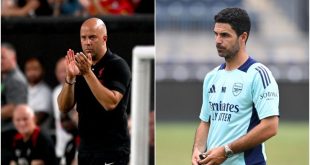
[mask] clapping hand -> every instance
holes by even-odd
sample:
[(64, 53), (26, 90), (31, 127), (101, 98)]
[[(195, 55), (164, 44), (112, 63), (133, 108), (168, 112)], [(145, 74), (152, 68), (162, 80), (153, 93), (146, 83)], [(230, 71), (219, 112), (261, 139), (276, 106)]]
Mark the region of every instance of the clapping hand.
[(86, 56), (84, 53), (80, 52), (81, 53), (77, 53), (75, 57), (76, 65), (80, 71), (81, 75), (83, 75), (87, 73), (91, 72), (92, 60), (91, 54), (89, 52)]
[(76, 64), (74, 55), (74, 51), (70, 49), (67, 51), (66, 60), (66, 69), (67, 77), (69, 80), (70, 81), (74, 79), (75, 79), (76, 76), (80, 74), (80, 71)]

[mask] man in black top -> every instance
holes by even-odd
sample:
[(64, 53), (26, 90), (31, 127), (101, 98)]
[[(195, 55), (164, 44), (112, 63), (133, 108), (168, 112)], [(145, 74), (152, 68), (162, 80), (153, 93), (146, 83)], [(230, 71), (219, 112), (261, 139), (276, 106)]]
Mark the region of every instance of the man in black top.
[(67, 71), (66, 82), (61, 92), (58, 97), (58, 102), (59, 108), (62, 112), (66, 112), (72, 109), (75, 104), (79, 115), (79, 123), (78, 127), (81, 140), (79, 149), (78, 160), (79, 164), (84, 165), (102, 165), (106, 164), (121, 165), (128, 165), (130, 150), (130, 142), (127, 125), (127, 116), (126, 112), (130, 88), (131, 76), (130, 69), (126, 62), (120, 57), (112, 53), (106, 46), (107, 40), (107, 30), (103, 21), (97, 18), (90, 18), (83, 23), (80, 30), (80, 38), (83, 51), (74, 55), (74, 50), (68, 49), (66, 58), (67, 64)]
[(14, 154), (10, 165), (56, 165), (56, 157), (54, 149), (54, 145), (51, 138), (41, 131), (40, 128), (36, 125), (34, 112), (29, 106), (25, 104), (21, 104), (16, 107), (13, 114), (13, 121), (15, 126), (18, 131), (14, 136), (12, 146)]

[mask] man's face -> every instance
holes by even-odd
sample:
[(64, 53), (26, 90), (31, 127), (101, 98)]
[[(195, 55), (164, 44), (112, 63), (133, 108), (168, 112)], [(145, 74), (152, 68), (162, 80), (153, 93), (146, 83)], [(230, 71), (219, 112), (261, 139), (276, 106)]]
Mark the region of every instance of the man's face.
[(105, 46), (105, 42), (106, 42), (104, 38), (104, 34), (100, 31), (98, 27), (93, 27), (89, 25), (83, 25), (81, 28), (80, 34), (80, 38), (82, 47), (84, 53), (89, 54), (89, 53), (93, 56), (91, 57), (96, 57), (101, 51), (102, 47)]
[(35, 84), (39, 83), (42, 79), (43, 71), (41, 64), (36, 60), (30, 60), (32, 61), (28, 61), (25, 65), (25, 72), (27, 79), (30, 84)]
[(218, 53), (220, 57), (224, 57), (226, 59), (230, 59), (236, 55), (240, 48), (239, 38), (236, 33), (231, 27), (228, 23), (216, 23), (214, 29), (216, 46)]
[(15, 56), (13, 51), (3, 47), (1, 47), (1, 73), (5, 73), (9, 71), (13, 68), (13, 64)]
[(13, 120), (15, 126), (18, 132), (24, 135), (25, 134), (29, 134), (34, 126), (34, 117), (29, 114), (29, 112), (22, 110), (17, 111), (19, 112), (14, 113)]

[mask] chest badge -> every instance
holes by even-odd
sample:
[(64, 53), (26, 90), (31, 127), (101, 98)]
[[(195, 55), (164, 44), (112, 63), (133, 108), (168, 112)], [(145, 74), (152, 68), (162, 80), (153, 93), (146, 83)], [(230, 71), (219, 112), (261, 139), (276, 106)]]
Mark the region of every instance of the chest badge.
[(243, 84), (241, 83), (234, 83), (233, 87), (232, 88), (232, 92), (234, 96), (238, 96), (241, 92), (243, 88)]
[(102, 77), (103, 75), (104, 68), (103, 68), (99, 70), (99, 76), (97, 77)]
[(21, 150), (17, 149), (15, 151), (15, 155), (18, 157), (22, 156), (21, 155)]
[(103, 84), (104, 84), (103, 76), (104, 68), (103, 68), (101, 69), (100, 69), (98, 74), (98, 78), (102, 85)]

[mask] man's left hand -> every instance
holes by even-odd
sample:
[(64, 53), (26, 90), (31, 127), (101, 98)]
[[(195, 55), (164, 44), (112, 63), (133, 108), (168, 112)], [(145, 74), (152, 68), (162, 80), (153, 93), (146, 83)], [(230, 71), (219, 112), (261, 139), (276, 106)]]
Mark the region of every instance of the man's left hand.
[(223, 146), (219, 147), (218, 147), (208, 151), (207, 153), (206, 151), (206, 158), (200, 161), (199, 160), (199, 164), (204, 165), (219, 165), (225, 161), (226, 160), (225, 151)]
[(83, 75), (87, 73), (91, 72), (92, 59), (91, 54), (89, 54), (85, 55), (84, 53), (80, 52), (81, 53), (77, 53), (75, 57), (77, 67), (79, 68), (81, 76), (82, 75)]

